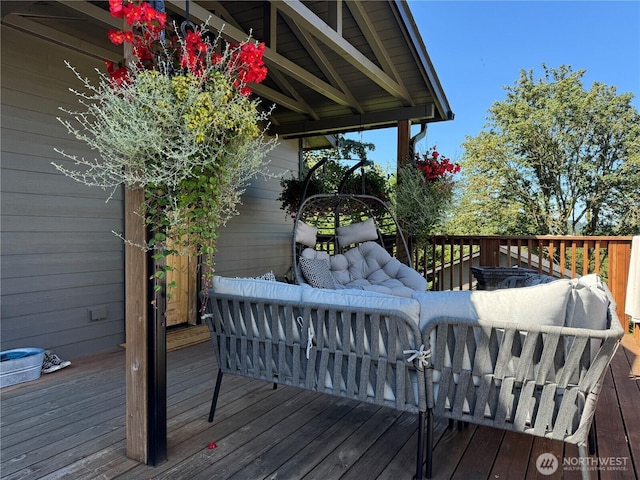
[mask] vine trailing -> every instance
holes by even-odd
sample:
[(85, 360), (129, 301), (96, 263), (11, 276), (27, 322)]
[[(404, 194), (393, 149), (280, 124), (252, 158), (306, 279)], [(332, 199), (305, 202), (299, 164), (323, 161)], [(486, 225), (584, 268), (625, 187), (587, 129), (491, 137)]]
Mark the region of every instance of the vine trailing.
[[(276, 144), (276, 138), (267, 139), (265, 130), (271, 110), (261, 110), (259, 100), (252, 97), (249, 84), (262, 82), (268, 73), (262, 59), (265, 44), (258, 44), (249, 39), (239, 44), (224, 43), (220, 34), (214, 35), (203, 25), (178, 35), (176, 26), (168, 23), (165, 14), (156, 10), (146, 2), (110, 0), (110, 13), (117, 18), (124, 18), (132, 31), (108, 31), (108, 37), (115, 44), (131, 44), (132, 55), (127, 63), (106, 62), (107, 74), (100, 71), (97, 84), (84, 77), (72, 66), (67, 64), (83, 86), (82, 90), (69, 89), (77, 96), (82, 108), (76, 111), (62, 109), (70, 118), (58, 118), (71, 134), (99, 153), (98, 158), (90, 159), (55, 150), (76, 163), (74, 168), (54, 163), (55, 167), (66, 175), (84, 184), (111, 190), (108, 201), (121, 184), (130, 189), (144, 189), (145, 199), (138, 211), (151, 231), (151, 238), (141, 248), (152, 250), (157, 260), (173, 253), (196, 255), (201, 259), (201, 272), (205, 291), (212, 277), (219, 229), (235, 214), (249, 180), (259, 174), (266, 174), (264, 157)], [(162, 269), (155, 275), (162, 276), (166, 270)]]

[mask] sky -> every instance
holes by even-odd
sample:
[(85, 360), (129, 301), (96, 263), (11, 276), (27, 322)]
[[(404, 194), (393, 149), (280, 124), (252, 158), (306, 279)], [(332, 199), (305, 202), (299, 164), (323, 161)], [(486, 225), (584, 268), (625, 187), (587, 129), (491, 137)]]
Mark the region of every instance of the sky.
[[(504, 100), (506, 93), (504, 87), (516, 85), (521, 70), (533, 70), (536, 79), (543, 75), (542, 63), (553, 68), (569, 64), (573, 71), (586, 70), (582, 80), (586, 91), (594, 81), (617, 87), (618, 93), (631, 92), (635, 96), (633, 104), (640, 111), (640, 0), (616, 1), (454, 1), (415, 0), (408, 2), (430, 58), (455, 116), (455, 120), (429, 124), (426, 137), (418, 143), (417, 150), (422, 153), (434, 145), (442, 155), (458, 161), (463, 153), (462, 143), (467, 136), (475, 137), (485, 126), (488, 110), (494, 102)], [(369, 153), (368, 158), (384, 166), (395, 165), (397, 136), (396, 128), (349, 134), (348, 138), (376, 144), (375, 151)], [(413, 135), (419, 131), (419, 126), (413, 126)]]

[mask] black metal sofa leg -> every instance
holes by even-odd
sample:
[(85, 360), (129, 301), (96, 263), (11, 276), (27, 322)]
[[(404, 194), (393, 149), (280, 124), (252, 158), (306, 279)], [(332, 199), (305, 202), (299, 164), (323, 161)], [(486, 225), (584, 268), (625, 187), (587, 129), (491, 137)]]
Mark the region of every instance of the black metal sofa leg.
[(417, 441), (416, 464), (416, 473), (414, 479), (417, 480), (423, 480), (423, 456), (424, 448), (423, 443), (424, 439), (425, 423), (424, 413), (419, 411), (418, 420), (418, 436)]
[(595, 422), (595, 418), (590, 427), (590, 428), (588, 436), (588, 452), (591, 456), (592, 455), (596, 453), (596, 441)]
[(215, 412), (221, 384), (223, 373), (219, 368), (216, 383), (214, 393), (212, 400), (208, 421), (211, 423), (213, 422)]
[(427, 423), (426, 430), (426, 438), (427, 436), (426, 445), (426, 478), (429, 479), (432, 477), (432, 463), (433, 441), (433, 411), (429, 408), (426, 413), (427, 417), (426, 422)]

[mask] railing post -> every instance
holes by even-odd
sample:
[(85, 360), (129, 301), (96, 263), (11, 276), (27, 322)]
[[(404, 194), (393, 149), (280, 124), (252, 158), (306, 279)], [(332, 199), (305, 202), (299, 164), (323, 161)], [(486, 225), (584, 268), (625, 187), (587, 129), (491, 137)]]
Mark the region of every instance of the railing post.
[(479, 262), (480, 266), (484, 266), (495, 267), (500, 266), (500, 240), (495, 238), (479, 238), (480, 253)]
[(627, 241), (623, 242), (613, 241), (609, 241), (609, 261), (608, 286), (617, 305), (617, 313), (621, 323), (625, 332), (627, 332), (629, 327), (627, 318), (624, 311), (626, 298), (626, 288), (629, 271), (631, 246), (631, 243)]

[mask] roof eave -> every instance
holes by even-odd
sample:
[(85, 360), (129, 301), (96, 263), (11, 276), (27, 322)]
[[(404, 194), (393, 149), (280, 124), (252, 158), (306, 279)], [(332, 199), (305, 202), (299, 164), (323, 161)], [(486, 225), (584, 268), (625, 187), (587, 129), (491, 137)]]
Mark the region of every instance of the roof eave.
[(416, 56), (423, 68), (423, 73), (426, 77), (425, 82), (431, 87), (433, 96), (436, 101), (436, 108), (439, 112), (439, 116), (444, 120), (454, 120), (454, 114), (448, 101), (438, 77), (425, 47), (414, 19), (406, 0), (393, 0), (400, 18), (403, 22), (410, 40), (415, 50)]

